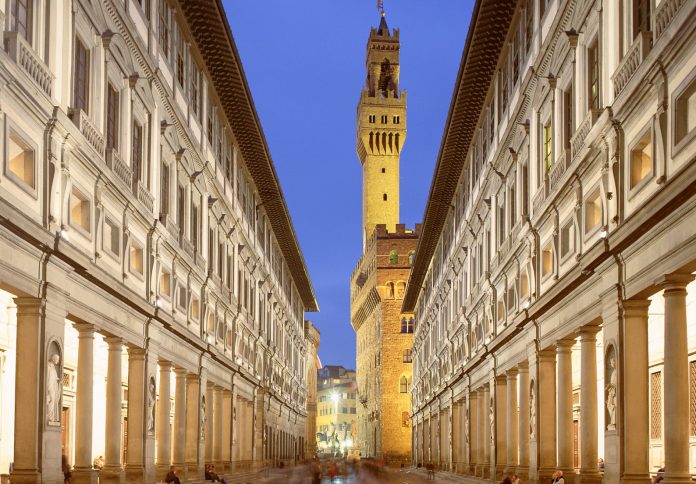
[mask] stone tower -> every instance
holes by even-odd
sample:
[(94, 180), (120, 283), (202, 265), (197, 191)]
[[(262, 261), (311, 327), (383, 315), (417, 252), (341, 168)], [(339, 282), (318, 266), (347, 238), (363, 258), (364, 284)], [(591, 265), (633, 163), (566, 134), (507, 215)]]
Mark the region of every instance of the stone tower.
[(363, 168), (363, 248), (378, 224), (385, 224), (388, 231), (394, 231), (399, 221), (399, 175), (400, 153), (406, 138), (406, 93), (399, 90), (399, 55), (400, 45), (398, 28), (390, 32), (383, 12), (378, 29), (372, 28), (367, 44), (366, 67), (366, 84), (362, 91), (357, 112), (357, 152)]

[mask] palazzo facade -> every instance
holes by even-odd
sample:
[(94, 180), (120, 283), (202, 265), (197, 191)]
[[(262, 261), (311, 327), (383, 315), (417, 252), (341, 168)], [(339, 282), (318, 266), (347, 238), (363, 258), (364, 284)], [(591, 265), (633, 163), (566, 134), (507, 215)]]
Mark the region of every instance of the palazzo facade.
[(62, 457), (73, 467), (73, 482), (156, 482), (174, 464), (182, 478), (202, 479), (204, 464), (214, 463), (221, 473), (302, 458), (306, 449), (307, 385), (308, 365), (319, 341), (317, 331), (305, 333), (304, 312), (319, 310), (221, 1), (107, 0), (9, 0), (0, 6), (0, 28), (5, 47), (0, 51), (0, 93), (2, 164), (0, 187), (0, 474), (10, 472), (11, 483), (63, 483)]
[(662, 466), (666, 469), (663, 483), (689, 482), (696, 471), (696, 246), (696, 2), (675, 0), (480, 0), (476, 1), (403, 308), (414, 312), (417, 324), (413, 350), (413, 461), (496, 480), (515, 472), (525, 481), (547, 483), (555, 469), (564, 470), (566, 482), (647, 482)]
[(363, 170), (363, 254), (351, 276), (351, 324), (356, 334), (356, 367), (358, 390), (356, 445), (364, 456), (378, 457), (392, 463), (409, 462), (411, 440), (410, 419), (411, 351), (414, 322), (412, 314), (401, 312), (401, 305), (418, 236), (419, 226), (412, 230), (399, 223), (399, 180), (400, 156), (406, 136), (406, 93), (399, 88), (400, 56), (399, 29), (390, 30), (383, 14), (378, 27), (371, 29), (366, 51), (366, 83), (361, 93), (358, 109), (356, 148)]

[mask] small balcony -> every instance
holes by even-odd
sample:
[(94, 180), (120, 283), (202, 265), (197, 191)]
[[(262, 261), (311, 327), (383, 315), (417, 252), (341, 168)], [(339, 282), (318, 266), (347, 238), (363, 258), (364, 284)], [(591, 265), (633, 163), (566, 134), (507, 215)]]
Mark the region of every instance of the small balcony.
[(116, 150), (110, 149), (107, 153), (106, 157), (107, 165), (128, 188), (131, 190), (133, 178), (132, 171), (129, 166), (125, 163)]
[(655, 24), (655, 40), (659, 39), (659, 38), (667, 28), (678, 11), (688, 1), (684, 0), (662, 0), (656, 8), (654, 26)]
[(95, 125), (86, 113), (81, 109), (71, 109), (69, 113), (71, 119), (88, 142), (102, 158), (104, 155), (105, 144), (103, 137)]
[(52, 97), (52, 91), (54, 76), (50, 70), (39, 57), (23, 36), (13, 31), (5, 31), (4, 36), (5, 50), (13, 61), (17, 63), (20, 67), (40, 88), (48, 97)]
[(135, 182), (137, 185), (137, 196), (138, 200), (142, 203), (149, 212), (153, 212), (154, 201), (154, 197), (141, 181), (137, 180)]
[(612, 77), (614, 84), (614, 96), (618, 97), (634, 74), (640, 65), (646, 58), (652, 47), (652, 32), (648, 31), (641, 31), (635, 39), (629, 50), (624, 57)]

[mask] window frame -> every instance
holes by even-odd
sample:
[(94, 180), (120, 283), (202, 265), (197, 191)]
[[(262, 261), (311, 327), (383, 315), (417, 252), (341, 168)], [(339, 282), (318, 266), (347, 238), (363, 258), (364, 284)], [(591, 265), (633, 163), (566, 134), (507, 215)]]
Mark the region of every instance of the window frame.
[[(121, 259), (122, 249), (121, 251), (122, 243), (122, 229), (121, 225), (116, 222), (116, 217), (113, 217), (107, 212), (104, 217), (102, 229), (102, 242), (101, 240), (102, 252), (106, 253), (116, 261), (120, 263)], [(118, 244), (116, 253), (109, 248), (105, 247), (104, 226), (107, 225), (116, 228), (118, 232), (117, 243)]]
[[(34, 31), (34, 27), (33, 23), (34, 19), (35, 8), (33, 0), (9, 0), (6, 13), (9, 25), (8, 30), (22, 36), (33, 48), (34, 46), (33, 37)], [(21, 2), (25, 3), (24, 7), (25, 11), (25, 19), (24, 32), (20, 32), (17, 28), (17, 21), (19, 17), (17, 14)]]
[[(144, 280), (146, 269), (146, 264), (145, 245), (137, 238), (132, 235), (129, 241), (128, 254), (128, 272), (133, 275), (140, 280)], [(139, 247), (142, 253), (142, 273), (136, 271), (133, 267), (132, 253), (134, 244)]]
[[(90, 84), (91, 78), (90, 74), (91, 56), (91, 50), (83, 39), (77, 31), (74, 35), (72, 81), (73, 85), (72, 94), (73, 97), (72, 102), (73, 106), (77, 111), (81, 110), (89, 115), (90, 109)], [(84, 53), (84, 63), (81, 69), (78, 60), (78, 54)], [(81, 92), (80, 87), (85, 91)]]
[[(5, 126), (3, 139), (4, 143), (4, 166), (3, 170), (4, 176), (29, 195), (34, 199), (38, 201), (38, 184), (39, 178), (38, 174), (39, 166), (37, 160), (38, 146), (28, 134), (9, 118), (5, 115)], [(33, 151), (33, 186), (30, 185), (11, 170), (10, 165), (9, 148), (11, 131), (28, 147)]]
[[(603, 227), (603, 204), (602, 195), (599, 184), (598, 182), (583, 196), (582, 209), (583, 240), (586, 241), (596, 234)], [(597, 194), (600, 205), (600, 219), (598, 223), (589, 230), (587, 226), (587, 204), (593, 194), (597, 193)]]
[(671, 130), (671, 149), (673, 158), (677, 156), (687, 145), (691, 143), (696, 136), (696, 123), (693, 129), (687, 132), (677, 141), (677, 106), (680, 99), (691, 87), (694, 91), (693, 97), (696, 96), (696, 70), (687, 76), (671, 94), (670, 102)]
[[(651, 121), (639, 131), (627, 145), (628, 166), (626, 171), (628, 192), (628, 199), (630, 200), (654, 179), (656, 171), (655, 164), (656, 163), (655, 156), (656, 149), (655, 144), (655, 140), (653, 128)], [(649, 172), (639, 181), (633, 186), (631, 186), (632, 180), (633, 158), (633, 153), (636, 148), (641, 142), (644, 137), (648, 132), (650, 136), (651, 154), (651, 164)]]
[[(76, 229), (83, 236), (90, 240), (92, 239), (94, 222), (93, 219), (94, 212), (93, 199), (88, 190), (84, 189), (84, 187), (73, 178), (70, 193), (68, 196), (68, 224), (72, 229)], [(75, 192), (82, 196), (82, 203), (86, 203), (89, 209), (88, 220), (89, 228), (87, 229), (73, 220), (72, 211), (72, 201)]]

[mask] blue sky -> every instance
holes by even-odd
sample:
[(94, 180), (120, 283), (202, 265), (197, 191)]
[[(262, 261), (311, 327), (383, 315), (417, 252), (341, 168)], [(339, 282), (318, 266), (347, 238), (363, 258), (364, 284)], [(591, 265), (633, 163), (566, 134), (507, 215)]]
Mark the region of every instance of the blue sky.
[[(321, 331), (320, 357), (323, 363), (355, 368), (355, 336), (350, 324), (349, 277), (361, 254), (361, 167), (355, 151), (355, 117), (358, 98), (365, 81), (365, 47), (370, 28), (380, 23), (375, 0), (223, 0), (248, 80), (322, 312), (306, 314)], [(401, 29), (401, 67), (400, 86), (408, 92), (408, 136), (401, 159), (401, 222), (411, 227), (422, 218), (471, 15), (473, 0), (383, 0), (389, 27)]]

